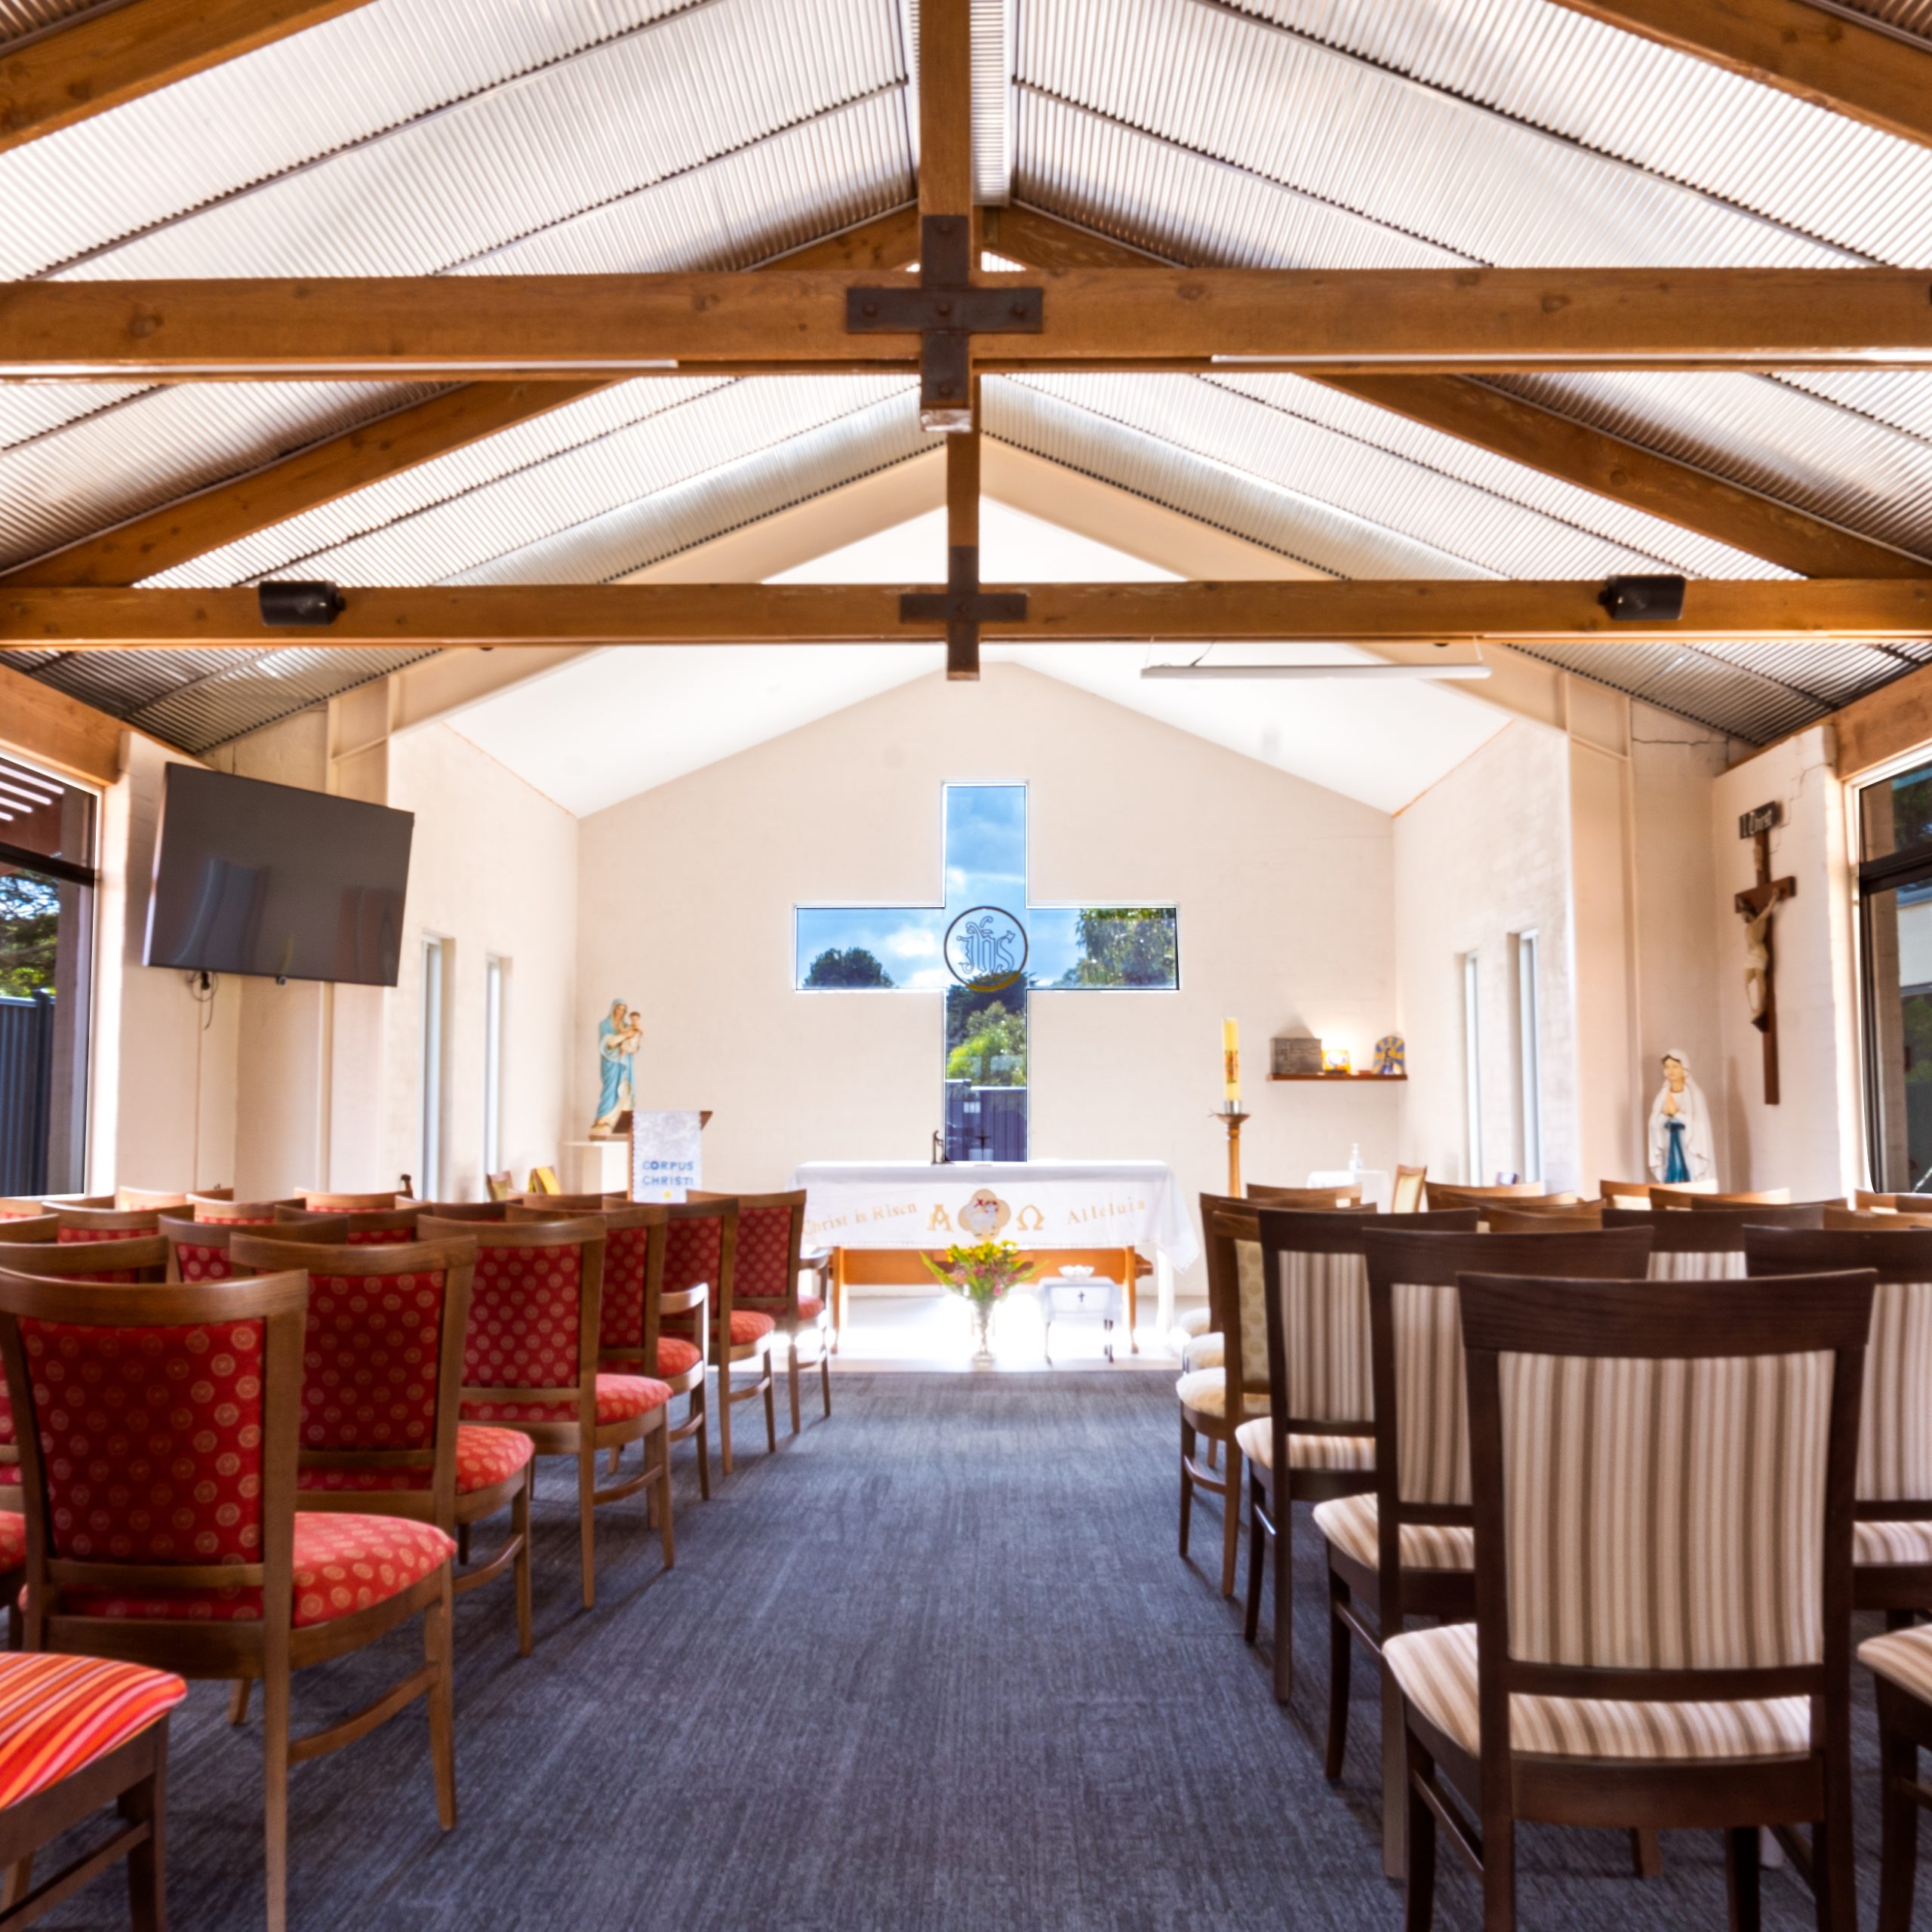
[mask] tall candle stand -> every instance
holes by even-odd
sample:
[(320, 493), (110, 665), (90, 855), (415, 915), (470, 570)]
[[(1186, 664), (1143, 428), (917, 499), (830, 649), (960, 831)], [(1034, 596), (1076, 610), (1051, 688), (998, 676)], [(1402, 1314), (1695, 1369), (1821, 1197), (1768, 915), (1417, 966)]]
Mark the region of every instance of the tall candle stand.
[(1241, 1110), (1238, 1102), (1228, 1101), (1212, 1116), (1225, 1124), (1227, 1137), (1228, 1163), (1228, 1196), (1236, 1198), (1243, 1198), (1240, 1150), (1241, 1129), (1249, 1115)]

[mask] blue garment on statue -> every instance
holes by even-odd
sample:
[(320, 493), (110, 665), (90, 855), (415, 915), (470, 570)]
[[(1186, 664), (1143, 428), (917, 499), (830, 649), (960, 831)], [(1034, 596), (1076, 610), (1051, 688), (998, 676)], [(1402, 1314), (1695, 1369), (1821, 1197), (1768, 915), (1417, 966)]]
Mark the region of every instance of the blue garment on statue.
[(625, 1072), (625, 1062), (611, 1044), (617, 1029), (607, 1017), (600, 1024), (598, 1030), (601, 1063), (601, 1084), (597, 1118), (604, 1119), (619, 1112), (621, 1088)]
[(1666, 1122), (1668, 1137), (1668, 1151), (1663, 1182), (1669, 1186), (1689, 1183), (1693, 1177), (1684, 1152), (1684, 1143), (1686, 1125), (1681, 1120), (1672, 1119)]

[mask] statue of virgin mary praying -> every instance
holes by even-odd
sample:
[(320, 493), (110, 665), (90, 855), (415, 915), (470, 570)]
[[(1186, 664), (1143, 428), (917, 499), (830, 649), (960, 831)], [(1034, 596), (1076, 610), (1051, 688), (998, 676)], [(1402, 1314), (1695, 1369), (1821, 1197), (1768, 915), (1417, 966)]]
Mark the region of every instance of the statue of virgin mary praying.
[(1700, 1088), (1689, 1077), (1686, 1058), (1680, 1051), (1669, 1051), (1662, 1056), (1663, 1079), (1650, 1112), (1648, 1137), (1649, 1164), (1653, 1179), (1667, 1185), (1682, 1185), (1712, 1180), (1715, 1170), (1709, 1109)]

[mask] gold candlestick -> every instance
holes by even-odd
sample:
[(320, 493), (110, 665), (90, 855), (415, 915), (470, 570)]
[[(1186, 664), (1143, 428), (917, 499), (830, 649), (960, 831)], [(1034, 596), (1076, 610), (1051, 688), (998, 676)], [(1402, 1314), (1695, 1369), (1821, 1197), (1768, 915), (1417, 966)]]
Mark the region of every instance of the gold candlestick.
[(1230, 1102), (1212, 1116), (1223, 1123), (1226, 1129), (1228, 1153), (1228, 1195), (1231, 1198), (1243, 1198), (1240, 1152), (1241, 1128), (1249, 1115), (1240, 1110), (1237, 1103)]

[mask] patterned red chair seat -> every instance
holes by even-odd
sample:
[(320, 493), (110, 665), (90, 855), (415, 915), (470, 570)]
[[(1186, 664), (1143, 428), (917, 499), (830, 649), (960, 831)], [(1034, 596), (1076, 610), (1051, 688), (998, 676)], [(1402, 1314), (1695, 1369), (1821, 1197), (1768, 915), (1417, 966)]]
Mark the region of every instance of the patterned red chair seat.
[(154, 1232), (158, 1227), (158, 1216), (147, 1226), (139, 1228), (89, 1228), (63, 1226), (58, 1229), (56, 1239), (61, 1244), (117, 1241), (129, 1238), (131, 1235)]
[[(454, 1540), (435, 1525), (401, 1518), (321, 1512), (297, 1512), (294, 1516), (293, 1627), (301, 1628), (326, 1623), (365, 1610), (400, 1594), (435, 1570), (455, 1553)], [(106, 1590), (64, 1590), (60, 1608), (67, 1615), (112, 1618), (235, 1621), (260, 1620), (263, 1597), (258, 1587), (156, 1591), (135, 1596)]]
[[(531, 1438), (518, 1430), (460, 1424), (456, 1435), (456, 1492), (460, 1497), (490, 1489), (514, 1476), (531, 1460), (534, 1453)], [(300, 1491), (428, 1491), (432, 1485), (433, 1471), (429, 1469), (314, 1467), (300, 1469), (297, 1482)]]
[(184, 1282), (218, 1281), (232, 1278), (232, 1269), (226, 1247), (177, 1241), (174, 1250), (180, 1277)]
[(24, 1563), (26, 1552), (25, 1516), (14, 1512), (0, 1512), (0, 1572), (8, 1571)]
[(773, 1333), (776, 1325), (772, 1316), (748, 1309), (734, 1307), (731, 1321), (731, 1341), (734, 1344), (752, 1343)]
[[(667, 1384), (650, 1378), (600, 1373), (595, 1377), (596, 1420), (599, 1426), (634, 1418), (669, 1402), (672, 1392)], [(479, 1421), (515, 1423), (575, 1420), (574, 1407), (563, 1402), (500, 1402), (466, 1398), (462, 1407), (465, 1417)]]
[(657, 1346), (656, 1368), (660, 1377), (674, 1377), (684, 1374), (697, 1367), (702, 1359), (701, 1350), (692, 1342), (678, 1336), (660, 1335)]
[(186, 1697), (186, 1685), (179, 1676), (131, 1663), (48, 1653), (0, 1655), (0, 1807), (19, 1804), (122, 1746), (164, 1717)]

